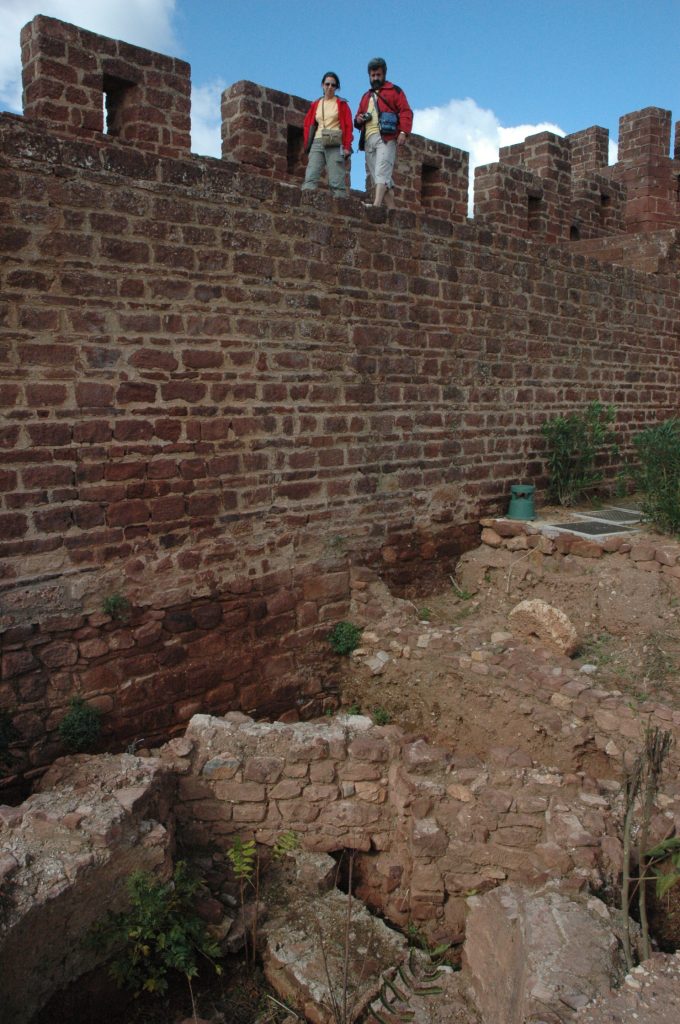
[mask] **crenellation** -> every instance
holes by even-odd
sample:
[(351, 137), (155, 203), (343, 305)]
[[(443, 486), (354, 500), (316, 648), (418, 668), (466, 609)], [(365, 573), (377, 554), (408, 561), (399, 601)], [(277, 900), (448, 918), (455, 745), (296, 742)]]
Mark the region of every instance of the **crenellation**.
[(669, 156), (671, 139), (671, 112), (654, 106), (622, 116), (619, 125), (619, 160), (611, 170), (612, 177), (627, 188), (626, 228), (629, 233), (644, 233), (680, 225), (680, 197), (677, 186), (678, 172)]
[(609, 155), (609, 130), (598, 126), (593, 126), (584, 130), (569, 134), (567, 138), (571, 145), (571, 155), (572, 173), (575, 178), (584, 178), (591, 174), (604, 173), (604, 169), (608, 167)]
[(103, 134), (148, 153), (177, 157), (190, 153), (190, 66), (183, 61), (108, 38), (39, 14), (21, 30), (24, 117), (47, 127), (58, 136), (93, 137), (101, 144)]

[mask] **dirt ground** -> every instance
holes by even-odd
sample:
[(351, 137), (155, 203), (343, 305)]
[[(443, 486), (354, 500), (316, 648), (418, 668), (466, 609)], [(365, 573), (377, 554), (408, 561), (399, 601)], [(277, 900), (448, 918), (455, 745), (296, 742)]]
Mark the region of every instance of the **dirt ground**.
[[(575, 767), (554, 745), (548, 744), (516, 698), (511, 698), (493, 672), (485, 672), (518, 644), (508, 625), (508, 613), (521, 599), (540, 598), (564, 611), (577, 629), (580, 647), (570, 662), (601, 690), (620, 692), (630, 707), (644, 711), (646, 701), (661, 702), (674, 709), (680, 708), (680, 580), (661, 573), (644, 572), (624, 554), (606, 554), (600, 558), (542, 556), (538, 551), (509, 551), (483, 545), (461, 557), (454, 576), (435, 592), (406, 601), (384, 592), (377, 608), (375, 600), (357, 608), (364, 628), (361, 648), (352, 655), (343, 689), (342, 704), (393, 722), (453, 750), (459, 763), (468, 758), (486, 760), (490, 748), (512, 745), (531, 751), (532, 759), (567, 770)], [(558, 673), (565, 657), (536, 650), (536, 669)], [(641, 527), (633, 540), (651, 539), (657, 547), (670, 539)], [(378, 673), (366, 669), (374, 654), (390, 657)], [(564, 510), (545, 509), (541, 517), (552, 523), (565, 516)]]

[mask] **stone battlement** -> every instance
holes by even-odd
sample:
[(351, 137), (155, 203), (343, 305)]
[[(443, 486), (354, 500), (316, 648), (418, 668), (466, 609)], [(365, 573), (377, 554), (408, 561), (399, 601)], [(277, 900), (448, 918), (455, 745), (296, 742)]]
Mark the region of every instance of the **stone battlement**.
[[(676, 124), (674, 157), (670, 158), (671, 112), (651, 107), (623, 116), (619, 124), (619, 162), (608, 167), (608, 130), (597, 126), (561, 138), (546, 131), (500, 151), (498, 162), (476, 169), (474, 210), (476, 220), (495, 229), (554, 242), (607, 237), (623, 233), (646, 233), (680, 226), (680, 124)], [(39, 14), (21, 33), (25, 117), (59, 136), (128, 144), (143, 152), (176, 157), (190, 156), (190, 66), (183, 61), (102, 36)], [(226, 89), (222, 97), (222, 157), (279, 182), (300, 183), (304, 175), (302, 124), (310, 101), (243, 80)], [(414, 134), (399, 161), (397, 185), (400, 208), (433, 213), (457, 224), (466, 221), (469, 165), (468, 153)]]

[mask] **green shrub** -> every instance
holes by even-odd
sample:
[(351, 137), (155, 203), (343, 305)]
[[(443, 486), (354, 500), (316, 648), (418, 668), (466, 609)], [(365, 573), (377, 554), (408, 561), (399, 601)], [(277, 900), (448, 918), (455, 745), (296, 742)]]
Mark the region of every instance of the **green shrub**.
[[(126, 881), (131, 908), (119, 913), (109, 912), (105, 920), (96, 926), (92, 934), (93, 946), (114, 953), (109, 969), (116, 983), (139, 994), (143, 991), (162, 993), (167, 989), (166, 975), (173, 969), (181, 973), (189, 980), (198, 973), (198, 959), (201, 955), (211, 962), (220, 953), (217, 944), (208, 937), (205, 923), (197, 915), (194, 904), (200, 882), (191, 876), (185, 863), (181, 861), (176, 864), (172, 878), (165, 883), (146, 871), (134, 871)], [(213, 964), (217, 973), (222, 973), (219, 965)]]
[(637, 465), (631, 474), (636, 486), (643, 494), (643, 511), (660, 529), (672, 533), (680, 533), (680, 418), (671, 418), (638, 434), (633, 439), (636, 451)]
[(553, 418), (542, 425), (541, 431), (547, 442), (546, 460), (549, 480), (548, 489), (549, 500), (565, 505), (572, 505), (603, 479), (603, 472), (597, 468), (598, 460), (605, 455), (616, 456), (618, 452), (614, 433), (610, 428), (615, 419), (615, 408), (593, 400), (582, 412)]
[(82, 697), (77, 696), (70, 699), (69, 709), (59, 725), (58, 732), (67, 749), (72, 752), (91, 752), (95, 748), (101, 732), (101, 712), (96, 708), (86, 703)]
[(391, 720), (391, 716), (388, 710), (381, 706), (376, 706), (373, 711), (373, 720), (375, 724), (381, 726), (389, 724)]
[(119, 594), (112, 594), (105, 598), (102, 604), (103, 612), (115, 621), (128, 622), (131, 612), (131, 605), (129, 600), (125, 597)]
[(332, 649), (336, 654), (344, 656), (349, 654), (358, 647), (361, 638), (362, 628), (350, 622), (342, 621), (335, 625), (327, 637)]

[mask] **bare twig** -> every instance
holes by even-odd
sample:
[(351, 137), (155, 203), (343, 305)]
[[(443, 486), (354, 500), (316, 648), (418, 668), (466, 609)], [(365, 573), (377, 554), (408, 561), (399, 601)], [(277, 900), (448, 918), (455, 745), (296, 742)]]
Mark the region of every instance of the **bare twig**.
[(622, 878), (621, 901), (623, 924), (623, 941), (624, 953), (628, 970), (634, 966), (631, 947), (629, 907), (630, 897), (630, 872), (631, 838), (635, 801), (640, 788), (642, 769), (641, 759), (638, 755), (630, 771), (626, 772), (624, 779), (624, 802), (625, 810), (623, 836), (623, 873)]
[(295, 1011), (285, 1004), (281, 1002), (269, 993), (265, 993), (267, 999), (268, 999), (279, 1007), (287, 1012), (289, 1016), (293, 1016), (297, 1020), (301, 1019)]
[[(623, 918), (623, 946), (628, 970), (634, 966), (631, 944), (629, 911), (631, 898), (635, 891), (631, 892), (631, 880), (636, 882), (642, 938), (642, 955), (645, 960), (651, 955), (651, 951), (646, 904), (647, 862), (646, 852), (648, 848), (650, 824), (664, 762), (671, 748), (673, 740), (671, 732), (649, 727), (645, 731), (643, 748), (637, 755), (632, 766), (624, 775), (624, 805), (623, 860), (621, 903)], [(639, 796), (641, 805), (641, 818), (637, 841), (639, 873), (635, 879), (631, 875), (631, 855), (633, 822), (636, 802)]]
[(508, 567), (506, 582), (506, 593), (509, 593), (512, 573), (513, 569), (524, 559), (530, 557), (534, 549), (530, 549), (512, 561)]
[(347, 1000), (348, 980), (349, 958), (350, 933), (352, 910), (352, 890), (354, 858), (354, 850), (351, 849), (349, 859), (348, 896), (345, 929), (344, 963), (343, 968), (343, 1024), (347, 1023)]
[(672, 742), (672, 733), (655, 728), (646, 730), (644, 753), (644, 786), (642, 798), (642, 818), (638, 841), (638, 856), (640, 871), (640, 882), (638, 894), (638, 903), (642, 936), (642, 949), (643, 959), (648, 959), (651, 953), (646, 903), (646, 854), (649, 844), (649, 831), (654, 803), (658, 790), (660, 776), (663, 769), (663, 763), (671, 748)]

